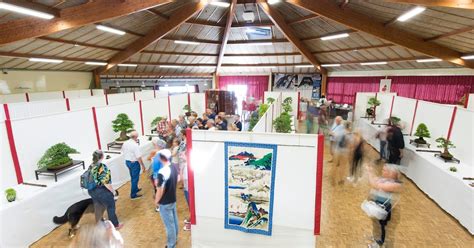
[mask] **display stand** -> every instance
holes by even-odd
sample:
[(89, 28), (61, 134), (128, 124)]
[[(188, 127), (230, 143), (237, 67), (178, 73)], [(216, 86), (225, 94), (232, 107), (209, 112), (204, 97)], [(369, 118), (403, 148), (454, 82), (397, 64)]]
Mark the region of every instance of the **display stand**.
[(416, 143), (414, 139), (410, 139), (410, 143), (409, 141), (410, 144), (415, 146), (417, 148), (421, 146), (426, 145), (429, 149), (431, 145), (430, 143), (422, 144)]
[[(122, 147), (124, 142), (120, 142), (114, 141), (107, 144), (107, 150), (113, 149), (117, 149), (120, 150)], [(139, 140), (138, 139), (137, 143), (140, 144)]]
[(71, 170), (76, 168), (80, 166), (82, 166), (85, 171), (85, 165), (84, 161), (74, 160), (73, 160), (72, 164), (69, 166), (56, 170), (48, 170), (47, 168), (43, 168), (35, 171), (36, 180), (39, 180), (39, 175), (52, 176), (54, 176), (55, 180), (56, 183), (57, 181), (57, 176), (63, 173)]
[(446, 163), (450, 162), (455, 163), (456, 163), (460, 164), (460, 160), (453, 157), (451, 160), (449, 160), (445, 158), (441, 157), (441, 153), (437, 154), (434, 154), (435, 157), (439, 158), (445, 162)]

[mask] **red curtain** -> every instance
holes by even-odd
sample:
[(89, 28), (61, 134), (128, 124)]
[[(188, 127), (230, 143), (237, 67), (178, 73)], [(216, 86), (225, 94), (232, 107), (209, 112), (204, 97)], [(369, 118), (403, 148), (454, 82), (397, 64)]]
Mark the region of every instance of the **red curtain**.
[(247, 85), (247, 96), (251, 96), (258, 100), (259, 99), (263, 99), (264, 92), (268, 90), (269, 76), (219, 76), (219, 89), (223, 90), (227, 90), (227, 85)]
[(329, 99), (333, 99), (337, 103), (345, 103), (352, 104), (354, 100), (356, 92), (376, 92), (379, 90), (379, 86), (380, 80), (385, 77), (328, 77), (327, 93), (326, 98)]

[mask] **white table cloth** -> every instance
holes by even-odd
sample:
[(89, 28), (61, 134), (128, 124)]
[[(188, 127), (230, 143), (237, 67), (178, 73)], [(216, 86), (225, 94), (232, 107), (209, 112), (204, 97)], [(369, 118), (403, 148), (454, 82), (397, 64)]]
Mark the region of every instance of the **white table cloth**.
[[(410, 138), (413, 139), (414, 137), (405, 136), (405, 144), (404, 155), (401, 162), (402, 168), (402, 172), (415, 183), (418, 187), (438, 204), (443, 209), (455, 218), (472, 234), (474, 234), (474, 187), (468, 186), (472, 181), (461, 179), (464, 177), (474, 177), (474, 166), (463, 163), (446, 163), (433, 155), (436, 153), (426, 152), (417, 152), (416, 149), (439, 150), (433, 142), (431, 149), (424, 147), (417, 148), (409, 143)], [(363, 136), (371, 146), (372, 145), (378, 152), (379, 148), (379, 144), (375, 136), (379, 127), (376, 125), (372, 125), (367, 119), (362, 119), (358, 121), (357, 126), (361, 131)], [(452, 172), (448, 169), (453, 166), (457, 168), (457, 172)]]
[[(17, 200), (9, 204), (4, 197), (0, 197), (0, 247), (5, 248), (27, 247), (56, 228), (58, 226), (51, 221), (54, 216), (62, 216), (68, 207), (79, 201), (90, 197), (87, 191), (80, 188), (79, 179), (84, 170), (80, 167), (64, 173), (58, 176), (58, 182), (54, 182), (54, 177), (44, 176), (39, 175), (39, 181), (31, 181), (30, 183), (44, 184), (48, 187), (42, 187), (23, 185), (18, 185), (13, 187), (17, 192)], [(111, 155), (110, 159), (104, 161), (111, 171), (113, 185), (116, 189), (129, 181), (130, 177), (121, 154), (112, 154), (108, 153), (105, 155)], [(152, 148), (152, 144), (144, 136), (141, 140), (140, 150), (144, 156), (149, 154)], [(79, 155), (70, 155), (74, 159), (84, 160), (87, 167), (91, 162), (91, 154), (81, 154)], [(125, 193), (119, 197), (129, 197)]]

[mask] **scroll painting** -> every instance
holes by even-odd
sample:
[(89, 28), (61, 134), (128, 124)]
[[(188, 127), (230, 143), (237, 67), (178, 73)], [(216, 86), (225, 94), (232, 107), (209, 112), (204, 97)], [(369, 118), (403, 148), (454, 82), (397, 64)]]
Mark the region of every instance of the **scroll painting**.
[(225, 228), (230, 229), (239, 230), (245, 232), (271, 236), (272, 230), (273, 201), (276, 159), (277, 153), (277, 145), (265, 144), (245, 143), (225, 142)]

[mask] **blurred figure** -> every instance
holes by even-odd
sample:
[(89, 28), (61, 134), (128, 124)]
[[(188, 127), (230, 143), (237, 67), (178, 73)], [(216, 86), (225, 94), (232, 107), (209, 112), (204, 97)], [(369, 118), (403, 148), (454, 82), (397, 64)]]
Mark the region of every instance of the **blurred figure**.
[(318, 111), (316, 106), (313, 102), (309, 102), (308, 100), (308, 103), (306, 115), (306, 133), (308, 133), (309, 134), (314, 132), (314, 119), (316, 116)]
[(344, 174), (347, 173), (347, 168), (349, 156), (349, 147), (351, 142), (350, 131), (351, 126), (350, 122), (344, 122), (344, 124), (338, 124), (342, 127), (336, 132), (334, 132), (333, 139), (334, 137), (333, 154), (333, 159), (334, 165), (332, 169), (333, 171), (332, 181), (333, 185), (338, 184), (344, 184)]
[[(343, 120), (341, 116), (337, 116), (334, 121), (333, 125), (329, 134), (330, 136), (330, 152), (331, 156), (334, 156), (334, 152), (336, 141), (336, 136), (338, 136), (342, 133), (343, 133), (345, 129), (342, 123)], [(331, 158), (330, 162), (334, 159), (332, 158)]]
[(372, 188), (370, 195), (371, 200), (372, 200), (384, 207), (388, 214), (385, 219), (379, 220), (374, 218), (372, 219), (373, 225), (373, 243), (369, 245), (369, 247), (376, 248), (381, 246), (384, 244), (386, 236), (386, 227), (391, 219), (393, 210), (395, 206), (394, 199), (399, 197), (398, 193), (400, 193), (402, 189), (402, 183), (400, 180), (400, 173), (398, 167), (393, 164), (386, 164), (383, 166), (381, 178), (376, 176), (373, 170), (374, 167), (380, 167), (383, 163), (379, 162), (374, 163), (374, 166), (368, 166), (366, 167), (369, 177), (369, 183)]
[(97, 223), (96, 225), (86, 225), (81, 228), (81, 232), (76, 242), (70, 245), (71, 248), (75, 247), (108, 248), (120, 248), (124, 247), (124, 241), (119, 231), (115, 228), (111, 222), (107, 220), (101, 223)]
[(216, 127), (220, 130), (222, 130), (226, 131), (227, 129), (227, 122), (223, 117), (219, 115), (220, 116), (216, 116), (215, 123), (216, 123)]
[(214, 123), (214, 120), (210, 119), (207, 121), (206, 128), (208, 130), (213, 131), (217, 130)]
[(173, 141), (172, 145), (170, 149), (172, 155), (171, 156), (171, 165), (176, 168), (177, 171), (179, 171), (179, 163), (178, 152), (180, 144), (180, 138), (175, 138)]
[[(179, 166), (179, 174), (183, 181), (183, 187), (184, 185), (183, 191), (187, 204), (189, 211), (189, 203), (188, 182), (187, 161), (187, 159), (186, 133), (183, 129), (182, 134), (183, 138), (181, 142), (180, 146), (178, 150)], [(191, 229), (191, 223), (188, 218), (184, 218), (186, 219), (184, 221), (185, 225), (183, 228), (184, 231), (190, 231)]]
[(358, 132), (353, 132), (352, 134), (351, 147), (351, 153), (352, 157), (351, 160), (350, 173), (348, 178), (348, 181), (355, 183), (357, 182), (359, 177), (360, 177), (360, 166), (362, 165), (363, 153), (363, 146), (364, 142), (362, 137), (360, 133)]
[(240, 116), (241, 115), (238, 114), (234, 115), (234, 123), (233, 123), (235, 126), (235, 130), (233, 131), (242, 131), (242, 124), (240, 120)]
[(305, 98), (301, 98), (300, 105), (300, 120), (305, 120), (308, 106), (308, 102), (310, 102)]
[(209, 119), (207, 114), (205, 113), (203, 113), (202, 118), (202, 125), (205, 126), (206, 126), (206, 124)]
[(175, 135), (179, 134), (182, 128), (179, 124), (178, 120), (174, 119), (172, 120), (171, 121), (171, 129), (174, 133)]
[(318, 118), (318, 123), (319, 129), (318, 133), (322, 134), (326, 136), (328, 133), (328, 117), (327, 106), (325, 105), (321, 105), (320, 108)]
[[(181, 129), (186, 129), (188, 124), (187, 123), (184, 115), (179, 115), (178, 118), (178, 125), (179, 125)], [(178, 135), (178, 132), (177, 133)]]
[[(191, 128), (191, 129), (195, 127), (196, 125), (197, 127), (196, 118), (194, 116), (190, 116), (189, 118), (188, 116), (188, 123), (187, 128)], [(182, 129), (181, 131), (185, 130), (186, 129)]]
[(401, 159), (403, 156), (403, 150), (405, 147), (404, 138), (400, 128), (398, 126), (392, 125), (390, 127), (387, 132), (388, 150), (389, 151), (388, 162), (394, 164), (400, 164)]
[(379, 153), (381, 161), (382, 160), (388, 160), (387, 151), (387, 132), (389, 128), (389, 126), (381, 126), (377, 132), (376, 137), (378, 139), (379, 139), (380, 149)]
[(163, 140), (166, 135), (166, 133), (168, 129), (168, 122), (166, 117), (162, 119), (158, 122), (158, 123), (156, 128), (158, 136)]
[(214, 120), (216, 116), (216, 114), (209, 108), (206, 109), (206, 114), (208, 118), (208, 119), (212, 119)]
[[(158, 173), (162, 166), (161, 162), (158, 155), (159, 151), (166, 148), (166, 142), (163, 141), (158, 139), (154, 140), (152, 140), (152, 141), (155, 147), (154, 151), (151, 152), (150, 156), (153, 155), (150, 160), (151, 160), (150, 170), (149, 172), (150, 178), (153, 188), (156, 194), (156, 188), (158, 181)], [(156, 211), (159, 212), (159, 207), (158, 205), (154, 207)]]
[(138, 186), (140, 174), (140, 168), (144, 173), (145, 169), (141, 156), (142, 156), (139, 148), (138, 141), (138, 132), (132, 131), (130, 134), (130, 139), (123, 144), (121, 150), (125, 160), (126, 165), (129, 170), (130, 175), (131, 179), (131, 191), (130, 196), (132, 200), (140, 198), (142, 195), (137, 193), (142, 190)]

